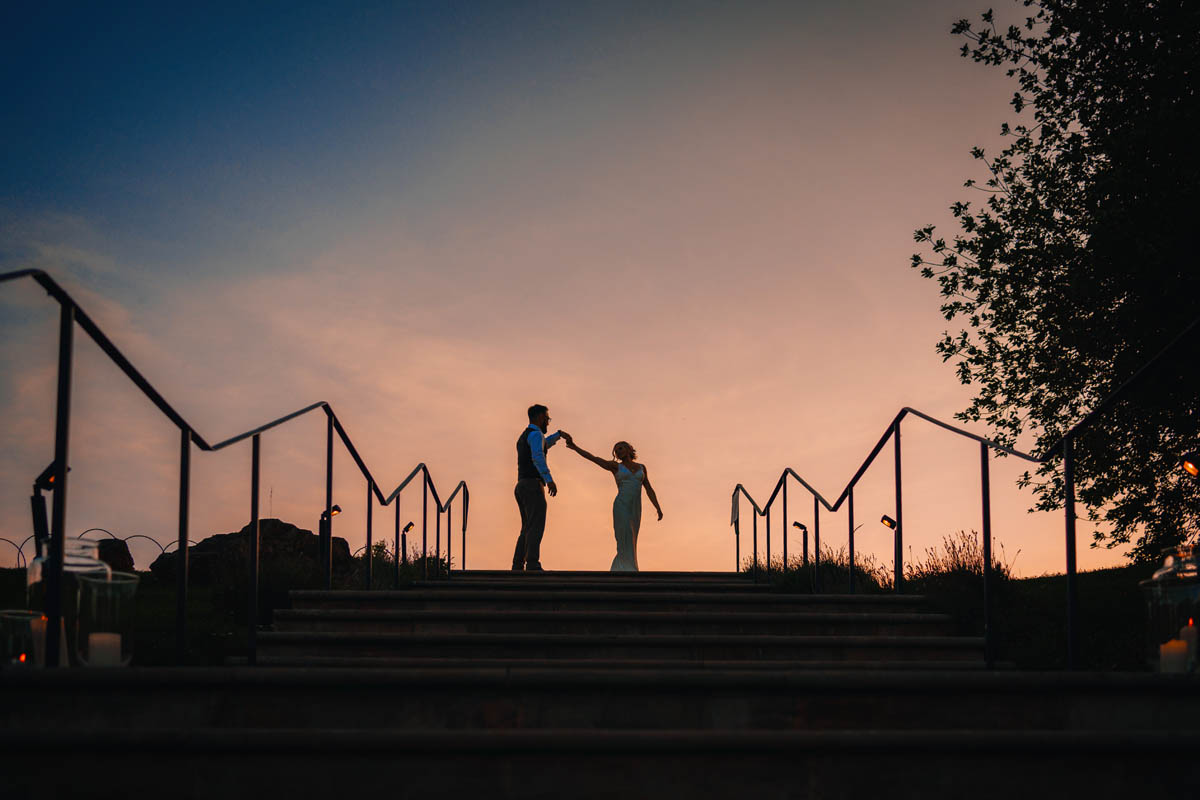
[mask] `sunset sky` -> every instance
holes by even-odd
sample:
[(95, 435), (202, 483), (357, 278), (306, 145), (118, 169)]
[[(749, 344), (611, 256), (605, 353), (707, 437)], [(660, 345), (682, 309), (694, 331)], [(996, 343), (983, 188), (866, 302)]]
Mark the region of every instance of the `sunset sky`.
[[(735, 564), (729, 493), (739, 481), (762, 500), (787, 465), (834, 498), (902, 405), (949, 419), (971, 396), (933, 349), (944, 328), (936, 287), (908, 267), (914, 227), (950, 223), (947, 208), (981, 172), (969, 148), (996, 145), (1014, 87), (999, 70), (961, 59), (951, 24), (988, 8), (975, 0), (871, 2), (604, 2), (253, 4), (248, 8), (29, 4), (0, 14), (5, 101), (0, 116), (0, 271), (40, 267), (64, 284), (151, 381), (210, 442), (222, 439), (320, 399), (331, 402), (387, 492), (422, 460), (444, 493), (465, 478), (472, 494), (467, 566), (506, 568), (517, 532), (514, 444), (530, 403), (547, 403), (554, 422), (599, 455), (627, 438), (648, 466), (666, 519), (644, 514), (639, 554), (642, 569), (729, 569)], [(175, 538), (179, 435), (83, 336), (78, 338), (68, 534), (94, 526), (169, 541)], [(57, 308), (32, 281), (0, 286), (0, 538), (28, 537), (30, 482), (52, 458)], [(980, 522), (977, 446), (914, 420), (904, 430), (905, 537), (914, 554)], [(547, 568), (606, 569), (613, 554), (612, 477), (559, 446), (548, 457), (561, 492), (551, 501), (541, 561)], [(263, 512), (313, 530), (323, 504), (324, 416), (312, 415), (263, 437)], [(1013, 486), (1022, 464), (993, 461), (993, 531), (1020, 576), (1064, 569), (1062, 514), (1026, 514), (1033, 496)], [(239, 529), (249, 519), (249, 445), (193, 457), (192, 539)], [(891, 535), (877, 520), (893, 510), (890, 450), (856, 493), (859, 548), (891, 563)], [(337, 450), (335, 535), (364, 543), (365, 487), (349, 457)], [(1120, 552), (1087, 549), (1089, 528), (1080, 526), (1081, 568), (1119, 563)], [(846, 514), (822, 515), (822, 540), (836, 548), (846, 543)], [(420, 521), (419, 490), (403, 495), (402, 518)], [(794, 518), (811, 524), (811, 503), (792, 490)], [(376, 513), (376, 536), (391, 538), (391, 510)], [(141, 569), (158, 550), (145, 542), (132, 548)], [(1016, 3), (999, 5), (999, 20), (1023, 18)], [(0, 565), (15, 564), (14, 549), (0, 542)]]

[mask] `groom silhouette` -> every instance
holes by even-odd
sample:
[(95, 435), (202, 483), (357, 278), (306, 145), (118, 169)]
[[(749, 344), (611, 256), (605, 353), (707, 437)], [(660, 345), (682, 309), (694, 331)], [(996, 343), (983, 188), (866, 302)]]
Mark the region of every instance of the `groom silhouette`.
[(536, 404), (528, 407), (529, 424), (519, 437), (516, 444), (518, 477), (514, 493), (521, 515), (521, 530), (514, 552), (512, 570), (542, 571), (540, 560), (540, 546), (545, 527), (547, 504), (543, 488), (547, 486), (551, 497), (558, 493), (546, 463), (545, 453), (563, 434), (562, 430), (545, 436), (550, 419), (547, 406)]

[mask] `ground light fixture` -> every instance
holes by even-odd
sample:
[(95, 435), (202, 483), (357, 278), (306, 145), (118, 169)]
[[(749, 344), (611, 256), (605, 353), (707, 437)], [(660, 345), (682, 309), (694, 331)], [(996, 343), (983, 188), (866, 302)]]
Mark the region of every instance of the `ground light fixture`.
[(50, 535), (45, 498), (42, 493), (53, 491), (56, 471), (56, 462), (51, 462), (35, 479), (33, 485), (33, 492), (30, 498), (36, 555), (40, 558), (44, 553), (44, 548), (49, 541)]
[(883, 515), (880, 520), (881, 524), (890, 529), (896, 529), (898, 526), (897, 521), (887, 515)]
[(407, 556), (407, 534), (414, 526), (414, 522), (410, 520), (404, 527), (401, 533), (400, 550), (400, 560), (406, 564), (408, 563)]
[(1184, 455), (1181, 461), (1181, 466), (1183, 470), (1193, 477), (1200, 477), (1200, 453), (1193, 451)]
[[(51, 491), (55, 488), (54, 484), (56, 468), (55, 462), (51, 462), (37, 477), (34, 482), (34, 487), (35, 491)], [(70, 468), (66, 469), (69, 473)]]

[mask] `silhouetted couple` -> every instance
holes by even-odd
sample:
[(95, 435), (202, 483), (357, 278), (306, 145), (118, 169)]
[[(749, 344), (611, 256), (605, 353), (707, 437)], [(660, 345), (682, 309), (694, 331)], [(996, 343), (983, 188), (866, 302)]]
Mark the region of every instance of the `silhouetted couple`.
[(547, 406), (534, 404), (528, 410), (529, 424), (516, 441), (518, 478), (514, 492), (521, 516), (521, 530), (513, 557), (513, 570), (541, 571), (540, 546), (545, 527), (547, 504), (545, 493), (546, 489), (553, 498), (558, 492), (546, 462), (546, 451), (561, 438), (579, 455), (613, 474), (617, 484), (617, 494), (613, 504), (613, 524), (617, 552), (610, 571), (637, 571), (637, 542), (641, 518), (641, 497), (643, 486), (661, 521), (663, 515), (654, 491), (649, 482), (645, 465), (635, 462), (637, 452), (628, 442), (620, 441), (613, 446), (613, 460), (604, 460), (577, 446), (570, 435), (560, 430), (547, 435), (550, 419)]

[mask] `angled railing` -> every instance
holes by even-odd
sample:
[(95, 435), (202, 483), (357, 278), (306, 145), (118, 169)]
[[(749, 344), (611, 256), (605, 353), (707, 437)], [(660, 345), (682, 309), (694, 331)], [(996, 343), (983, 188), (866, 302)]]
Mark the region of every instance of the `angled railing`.
[[(440, 559), (440, 524), (443, 511), (447, 516), (447, 552), (449, 556), (451, 502), (462, 492), (462, 545), (465, 552), (469, 491), (462, 480), (444, 504), (423, 462), (386, 498), (331, 406), (322, 400), (215, 444), (211, 444), (173, 408), (75, 301), (57, 282), (42, 270), (29, 269), (0, 274), (0, 284), (28, 277), (40, 284), (60, 306), (52, 516), (46, 574), (47, 630), (60, 627), (62, 563), (68, 484), (69, 442), (74, 328), (77, 324), (180, 432), (180, 464), (176, 630), (176, 659), (181, 663), (186, 659), (187, 617), (188, 534), (191, 444), (206, 452), (214, 452), (251, 439), (251, 517), (249, 551), (248, 659), (252, 665), (256, 659), (258, 608), (259, 508), (259, 487), (262, 433), (319, 409), (326, 413), (326, 503), (319, 543), (326, 586), (332, 581), (332, 489), (334, 436), (335, 432), (367, 482), (367, 532), (368, 554), (372, 540), (372, 499), (385, 506), (396, 501), (397, 532), (399, 528), (399, 495), (419, 470), (423, 475), (423, 537), (427, 541), (427, 495), (434, 494), (437, 514), (437, 551)], [(48, 635), (45, 664), (58, 664), (59, 639)], [(371, 557), (367, 555), (366, 582), (371, 587)], [(397, 564), (400, 556), (398, 532), (397, 543)]]
[[(903, 533), (901, 423), (909, 414), (980, 444), (980, 458), (983, 559), (984, 632), (986, 657), (990, 666), (994, 654), (990, 589), (992, 568), (990, 496), (989, 449), (1036, 463), (1046, 463), (1061, 456), (1063, 462), (1067, 592), (1067, 668), (1074, 668), (1078, 658), (1078, 614), (1074, 464), (1074, 444), (1080, 434), (1089, 428), (1120, 399), (1147, 376), (1152, 368), (1169, 357), (1200, 328), (1198, 317), (1122, 384), (1039, 455), (1019, 451), (909, 407), (902, 407), (833, 504), (790, 467), (783, 471), (766, 503), (760, 506), (741, 483), (732, 492), (731, 524), (734, 528), (736, 569), (740, 570), (740, 494), (753, 507), (753, 569), (758, 572), (758, 516), (766, 518), (766, 561), (769, 569), (771, 555), (770, 510), (777, 497), (782, 496), (783, 558), (787, 562), (788, 507), (787, 482), (789, 475), (813, 496), (815, 567), (819, 567), (820, 549), (819, 531), (820, 507), (835, 513), (845, 502), (848, 512), (849, 590), (855, 590), (854, 488), (891, 438), (894, 446), (895, 502), (894, 553), (894, 585), (897, 592), (903, 591)], [(806, 530), (804, 562), (808, 562)], [(814, 580), (819, 580), (819, 569), (813, 568)]]

